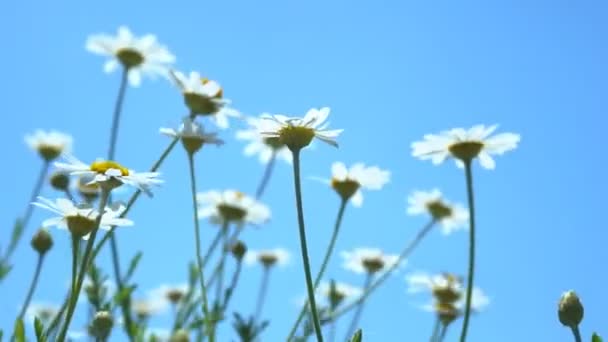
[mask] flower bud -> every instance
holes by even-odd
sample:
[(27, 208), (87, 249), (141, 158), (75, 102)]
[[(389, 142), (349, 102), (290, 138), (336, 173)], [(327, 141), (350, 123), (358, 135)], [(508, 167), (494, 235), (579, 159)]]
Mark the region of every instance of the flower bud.
[(231, 252), (234, 257), (239, 261), (242, 260), (242, 259), (247, 251), (246, 245), (240, 240), (236, 242), (231, 246)]
[(188, 332), (182, 329), (178, 330), (171, 336), (170, 341), (171, 342), (188, 342), (190, 341), (190, 337)]
[(51, 236), (46, 229), (39, 229), (32, 238), (31, 243), (32, 248), (40, 254), (42, 255), (46, 253), (53, 245), (53, 241)]
[(574, 328), (578, 326), (582, 320), (584, 315), (584, 308), (575, 292), (571, 290), (563, 294), (559, 302), (558, 307), (558, 316), (561, 323), (565, 326), (569, 327)]
[(105, 340), (109, 335), (111, 331), (114, 324), (114, 319), (108, 311), (100, 311), (95, 314), (89, 330), (92, 335), (100, 339)]
[(358, 182), (353, 180), (347, 179), (340, 181), (332, 179), (331, 184), (332, 188), (338, 193), (342, 200), (346, 201), (350, 199), (358, 190), (360, 186)]
[(56, 172), (51, 175), (50, 179), (50, 183), (53, 188), (59, 191), (67, 191), (69, 186), (69, 181), (70, 181), (69, 177), (66, 173), (60, 172)]

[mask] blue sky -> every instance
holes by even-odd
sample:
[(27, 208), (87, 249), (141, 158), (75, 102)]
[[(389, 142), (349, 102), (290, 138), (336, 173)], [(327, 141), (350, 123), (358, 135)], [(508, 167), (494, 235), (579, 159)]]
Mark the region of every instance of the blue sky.
[[(439, 187), (451, 200), (466, 201), (464, 175), (451, 162), (439, 167), (411, 158), (410, 143), (427, 134), (449, 128), (498, 123), (501, 130), (522, 134), (520, 148), (498, 159), (496, 171), (474, 168), (478, 216), (478, 283), (493, 301), (486, 311), (472, 320), (470, 341), (571, 341), (570, 333), (557, 321), (556, 305), (561, 292), (573, 288), (581, 295), (586, 311), (581, 329), (587, 340), (593, 330), (605, 328), (605, 280), (597, 264), (608, 257), (602, 215), (607, 186), (603, 142), (608, 84), (607, 5), (599, 1), (500, 1), (490, 2), (357, 1), (169, 2), (158, 4), (115, 1), (94, 2), (1, 2), (0, 42), (3, 47), (2, 107), (5, 124), (0, 140), (6, 162), (0, 172), (5, 196), (1, 210), (4, 229), (0, 238), (4, 246), (12, 220), (23, 210), (41, 161), (23, 144), (23, 136), (37, 128), (62, 130), (75, 136), (75, 155), (88, 161), (105, 154), (118, 75), (102, 73), (103, 59), (85, 52), (84, 43), (89, 33), (114, 33), (119, 25), (128, 25), (136, 34), (153, 33), (177, 56), (177, 69), (196, 70), (220, 82), (236, 108), (251, 116), (270, 111), (302, 116), (310, 107), (330, 106), (332, 127), (345, 129), (337, 149), (321, 144), (303, 154), (303, 175), (328, 177), (333, 160), (374, 164), (393, 172), (390, 184), (380, 192), (369, 193), (363, 208), (348, 207), (337, 251), (366, 246), (397, 253), (425, 220), (405, 216), (406, 195), (412, 190)], [(186, 279), (186, 264), (194, 254), (185, 152), (176, 150), (161, 169), (166, 182), (153, 199), (142, 198), (131, 215), (137, 226), (119, 231), (118, 237), (123, 263), (140, 249), (145, 254), (137, 273), (141, 294), (163, 283), (180, 283)], [(408, 296), (403, 275), (415, 270), (465, 272), (467, 237), (463, 232), (446, 237), (435, 231), (409, 260), (407, 267), (391, 278), (366, 307), (361, 323), (367, 341), (419, 341), (428, 338), (434, 318), (416, 307), (428, 298)], [(290, 167), (279, 163), (264, 200), (273, 210), (273, 221), (264, 228), (247, 230), (243, 237), (251, 249), (285, 247), (293, 253), (292, 265), (274, 272), (265, 312), (272, 320), (263, 340), (283, 340), (298, 310), (292, 302), (305, 291), (300, 262)], [(160, 126), (175, 126), (186, 112), (178, 91), (168, 82), (159, 79), (128, 90), (118, 145), (118, 160), (137, 170), (147, 169), (169, 141), (157, 133)], [(224, 147), (204, 149), (198, 156), (199, 190), (234, 188), (253, 193), (263, 169), (256, 159), (242, 156), (243, 143), (234, 140), (234, 129), (220, 132), (228, 142)], [(321, 183), (304, 180), (304, 198), (313, 268), (317, 270), (339, 204), (336, 195)], [(34, 268), (35, 256), (25, 241), (48, 214), (37, 211), (14, 258), (16, 268), (0, 286), (0, 327), (11, 326)], [(36, 301), (58, 302), (65, 292), (70, 270), (70, 249), (65, 232), (53, 231), (56, 243), (47, 260)], [(249, 315), (253, 309), (260, 273), (256, 267), (245, 271), (232, 308)], [(364, 279), (343, 269), (337, 256), (327, 272), (337, 280), (361, 284)], [(111, 274), (108, 253), (100, 255), (101, 265)], [(169, 323), (169, 314), (153, 320), (157, 328)], [(215, 228), (203, 223), (203, 237), (211, 238)], [(230, 340), (230, 327), (224, 325), (221, 340)], [(446, 340), (456, 340), (455, 330)]]

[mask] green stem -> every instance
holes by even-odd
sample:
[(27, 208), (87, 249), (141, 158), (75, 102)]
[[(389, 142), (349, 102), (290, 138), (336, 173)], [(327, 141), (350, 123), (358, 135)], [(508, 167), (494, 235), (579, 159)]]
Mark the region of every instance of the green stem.
[[(348, 341), (350, 338), (354, 333), (357, 327), (362, 314), (365, 302), (363, 301), (358, 304), (358, 305), (352, 320), (349, 327), (347, 331), (347, 335), (345, 336), (344, 340)], [(373, 274), (369, 273), (366, 278), (363, 290), (366, 291), (370, 286), (372, 282), (373, 278)]]
[(205, 267), (212, 254), (215, 250), (219, 244), (220, 241), (224, 233), (224, 229), (222, 226), (218, 231), (212, 242), (206, 252), (203, 258), (202, 267)]
[(238, 282), (242, 268), (242, 262), (243, 261), (239, 260), (237, 262), (236, 269), (233, 275), (230, 286), (229, 287), (226, 291), (225, 294), (224, 302), (222, 306), (222, 314), (226, 310), (238, 283)]
[(115, 156), (116, 145), (118, 136), (118, 131), (120, 123), (120, 119), (122, 111), (122, 107), (124, 98), (126, 92), (126, 88), (128, 76), (128, 68), (123, 68), (122, 72), (121, 81), (118, 94), (116, 100), (114, 108), (112, 126), (111, 125), (110, 142), (108, 152), (108, 160), (112, 160)]
[[(89, 237), (81, 263), (80, 269), (75, 286), (76, 287), (72, 287), (71, 296), (66, 315), (66, 319), (59, 335), (58, 341), (64, 341), (67, 335), (67, 332), (74, 312), (89, 263), (94, 259), (90, 258), (94, 243), (101, 221), (110, 193), (107, 191), (102, 189), (99, 205), (98, 215), (96, 219), (95, 226)], [(72, 257), (76, 257), (76, 253), (75, 255)]]
[(474, 286), (475, 255), (475, 214), (474, 201), (473, 182), (471, 160), (465, 161), (465, 170), (467, 190), (468, 197), (469, 215), (470, 226), (469, 237), (469, 257), (468, 274), (464, 314), (463, 323), (460, 338), (460, 342), (465, 342), (466, 340), (468, 329), (471, 310), (472, 293)]
[(266, 296), (267, 291), (269, 282), (270, 272), (270, 267), (264, 267), (263, 270), (262, 277), (258, 294), (256, 307), (255, 312), (254, 319), (259, 320), (261, 319), (261, 315)]
[[(321, 267), (315, 279), (314, 284), (315, 289), (317, 288), (323, 276), (332, 254), (336, 243), (338, 234), (340, 229), (346, 206), (349, 201), (342, 200), (340, 206), (335, 223), (331, 239), (326, 251)], [(299, 314), (289, 333), (287, 340), (291, 340), (293, 337), (306, 312), (308, 307), (308, 303), (306, 303), (301, 309)]]
[(216, 300), (218, 305), (222, 302), (222, 298), (224, 283), (224, 270), (226, 258), (228, 251), (227, 247), (228, 243), (228, 225), (227, 223), (221, 228), (222, 236), (222, 245), (223, 245), (220, 257), (218, 275), (218, 282), (216, 288)]
[(310, 305), (313, 324), (316, 336), (318, 342), (323, 342), (323, 336), (318, 315), (314, 292), (314, 288), (311, 274), (306, 237), (306, 232), (304, 218), (300, 179), (300, 149), (292, 149), (293, 159), (293, 168), (294, 182), (296, 202), (298, 223), (302, 257), (308, 296), (308, 301)]
[(271, 157), (266, 166), (264, 173), (256, 191), (256, 199), (262, 198), (261, 197), (265, 190), (272, 175), (272, 171), (273, 171), (276, 159), (276, 151), (273, 150)]
[[(168, 156), (180, 139), (175, 138), (162, 153), (158, 160), (154, 163), (149, 172), (153, 172), (157, 171), (164, 161)], [(101, 250), (103, 246), (109, 239), (112, 233), (116, 227), (112, 227), (109, 231), (107, 231), (103, 237), (97, 245), (94, 250), (92, 259), (95, 259), (98, 254)], [(120, 218), (124, 218), (128, 213), (134, 204), (141, 194), (141, 190), (137, 190), (131, 197), (127, 203), (125, 210), (120, 216)]]
[(196, 182), (193, 155), (188, 153), (189, 168), (190, 172), (191, 194), (193, 206), (193, 219), (195, 234), (196, 257), (199, 270), (199, 278), (203, 303), (203, 313), (205, 317), (204, 319), (207, 326), (206, 330), (208, 334), (210, 342), (214, 342), (214, 338), (210, 323), (210, 315), (208, 306), (207, 295), (204, 277), (204, 271), (201, 258), (200, 235), (200, 229), (198, 215), (198, 207), (196, 197)]
[(441, 332), (437, 341), (437, 342), (441, 342), (445, 339), (446, 333), (447, 335), (448, 326), (444, 325), (442, 325)]
[(34, 276), (31, 283), (25, 299), (18, 317), (18, 319), (22, 319), (30, 303), (36, 288), (41, 271), (44, 259), (45, 254), (40, 254), (39, 252), (38, 257), (37, 264), (35, 269)]
[(45, 334), (46, 338), (50, 341), (54, 340), (54, 339), (50, 337), (55, 336), (55, 330), (60, 322), (61, 318), (65, 312), (69, 303), (69, 301), (71, 297), (71, 292), (69, 292), (66, 296), (60, 309), (57, 314), (56, 314), (46, 330)]
[(358, 303), (362, 302), (376, 290), (388, 277), (415, 249), (436, 223), (436, 220), (432, 220), (426, 224), (408, 244), (404, 248), (395, 263), (378, 277), (359, 298), (335, 313), (331, 315), (330, 320), (333, 321), (356, 307)]
[(582, 339), (579, 328), (578, 326), (574, 326), (576, 327), (571, 327), (572, 332), (575, 340), (575, 342), (582, 342)]
[(430, 342), (437, 342), (438, 340), (441, 327), (441, 322), (439, 316), (437, 316), (437, 317), (434, 324), (430, 340)]

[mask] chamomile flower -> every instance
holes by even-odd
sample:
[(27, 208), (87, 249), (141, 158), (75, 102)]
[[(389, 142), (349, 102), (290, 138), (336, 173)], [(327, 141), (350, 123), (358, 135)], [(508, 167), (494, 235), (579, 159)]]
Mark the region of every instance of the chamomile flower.
[(26, 144), (32, 149), (38, 152), (39, 155), (46, 161), (52, 161), (64, 153), (69, 153), (72, 145), (72, 137), (66, 134), (56, 131), (49, 131), (37, 130), (32, 134), (24, 136)]
[(105, 34), (98, 34), (90, 36), (87, 40), (86, 45), (86, 49), (93, 53), (110, 57), (104, 66), (104, 71), (108, 73), (115, 71), (121, 63), (128, 73), (129, 83), (137, 88), (141, 83), (142, 75), (147, 75), (153, 77), (157, 75), (166, 76), (169, 65), (175, 61), (175, 56), (169, 52), (169, 50), (158, 42), (156, 36), (149, 34), (145, 35), (141, 38), (135, 37), (126, 26), (119, 27), (116, 37)]
[(198, 213), (198, 218), (208, 218), (212, 222), (220, 225), (232, 223), (240, 226), (247, 224), (259, 225), (269, 220), (271, 215), (270, 210), (267, 206), (247, 195), (235, 190), (231, 190), (217, 191), (213, 190), (197, 194), (197, 200), (199, 208)]
[(236, 132), (236, 137), (238, 140), (249, 141), (244, 151), (245, 156), (252, 156), (257, 154), (260, 162), (264, 164), (268, 163), (273, 158), (280, 159), (290, 164), (292, 163), (292, 155), (286, 145), (280, 142), (279, 138), (275, 137), (265, 137), (260, 134), (260, 127), (262, 124), (263, 119), (250, 117), (246, 120), (249, 126), (249, 128), (245, 130), (240, 130)]
[[(58, 198), (54, 202), (48, 199), (42, 197), (38, 197), (38, 201), (31, 204), (52, 211), (60, 216), (54, 217), (43, 221), (42, 226), (47, 227), (55, 226), (60, 229), (68, 229), (75, 237), (81, 237), (86, 240), (89, 236), (89, 234), (96, 226), (96, 221), (99, 215), (98, 211), (89, 205), (84, 205), (78, 206), (68, 199)], [(125, 209), (123, 204), (116, 202), (113, 205), (106, 207), (101, 219), (99, 229), (109, 230), (114, 226), (130, 226), (134, 224), (131, 220), (120, 218)]]
[(37, 317), (43, 324), (51, 323), (51, 321), (59, 311), (59, 306), (52, 304), (39, 302), (35, 302), (30, 304), (26, 310), (25, 316), (27, 321), (33, 323)]
[(419, 215), (428, 214), (436, 221), (441, 224), (443, 234), (448, 234), (459, 229), (466, 229), (468, 221), (469, 215), (468, 211), (461, 205), (456, 203), (451, 203), (443, 198), (442, 194), (438, 189), (434, 189), (428, 192), (422, 191), (415, 191), (407, 198), (408, 204), (407, 213), (410, 215)]
[(249, 265), (260, 264), (265, 267), (269, 268), (276, 265), (283, 266), (289, 265), (290, 257), (290, 253), (286, 249), (280, 248), (273, 248), (275, 249), (257, 250), (248, 250), (245, 256), (245, 263)]
[(335, 147), (339, 147), (335, 139), (343, 130), (342, 129), (328, 130), (326, 121), (330, 112), (330, 108), (324, 107), (320, 109), (311, 108), (303, 118), (289, 117), (282, 115), (272, 115), (266, 114), (261, 117), (263, 120), (259, 126), (260, 134), (265, 137), (272, 138), (279, 138), (279, 141), (287, 146), (291, 150), (298, 150), (309, 145), (315, 137)]
[(144, 320), (152, 316), (159, 315), (163, 313), (168, 309), (169, 305), (167, 301), (162, 298), (148, 298), (144, 299), (137, 299), (133, 301), (132, 306), (133, 311), (138, 318)]
[(363, 293), (362, 289), (351, 285), (346, 283), (334, 282), (332, 288), (332, 284), (328, 282), (325, 282), (320, 284), (317, 290), (318, 294), (319, 294), (328, 301), (330, 302), (332, 307), (336, 307), (340, 304), (345, 300), (358, 297)]
[(102, 187), (106, 187), (110, 189), (116, 188), (124, 183), (134, 187), (146, 193), (147, 195), (152, 196), (152, 192), (150, 190), (151, 186), (161, 184), (163, 181), (157, 178), (161, 174), (157, 172), (143, 172), (139, 173), (129, 169), (114, 161), (104, 160), (97, 160), (89, 165), (84, 163), (70, 155), (63, 155), (68, 163), (62, 163), (56, 162), (55, 165), (60, 171), (68, 172), (73, 175), (90, 176), (94, 179), (89, 184), (98, 184)]
[(396, 265), (399, 260), (399, 255), (385, 254), (382, 250), (375, 248), (357, 248), (352, 251), (345, 251), (341, 252), (341, 256), (343, 259), (343, 267), (358, 274), (375, 274), (386, 270)]
[(422, 272), (418, 272), (406, 276), (406, 280), (408, 284), (408, 289), (406, 290), (410, 293), (430, 292), (438, 303), (454, 303), (460, 300), (464, 293), (462, 279), (455, 275), (448, 273), (444, 273), (433, 275)]
[(188, 284), (163, 284), (158, 287), (148, 292), (148, 297), (157, 300), (163, 300), (173, 305), (177, 305), (183, 300), (187, 293), (189, 289)]
[(203, 77), (197, 72), (191, 72), (187, 76), (181, 72), (177, 71), (171, 71), (170, 75), (175, 83), (180, 89), (183, 95), (185, 104), (189, 108), (191, 113), (195, 115), (211, 116), (212, 119), (219, 128), (224, 129), (229, 127), (228, 117), (240, 117), (240, 113), (234, 109), (227, 107), (230, 101), (223, 98), (223, 89), (217, 82)]
[(341, 162), (334, 162), (331, 167), (332, 177), (330, 181), (325, 181), (339, 194), (342, 199), (346, 201), (350, 199), (352, 204), (356, 207), (360, 207), (363, 203), (363, 195), (361, 190), (379, 190), (390, 181), (390, 172), (379, 168), (375, 166), (368, 167), (361, 163), (357, 163), (348, 168)]
[(171, 137), (180, 139), (185, 149), (191, 154), (197, 151), (205, 144), (221, 145), (224, 143), (221, 139), (217, 138), (217, 133), (206, 133), (203, 126), (197, 123), (189, 117), (185, 117), (182, 122), (182, 123), (178, 129), (166, 128), (161, 128), (160, 133)]
[[(433, 312), (437, 314), (440, 320), (445, 327), (463, 315), (465, 306), (465, 298), (464, 294), (461, 299), (453, 303), (442, 303), (435, 300), (421, 307), (425, 311)], [(480, 313), (489, 305), (490, 301), (489, 297), (479, 288), (475, 287), (472, 292), (471, 301), (471, 309), (472, 313)]]
[(481, 166), (487, 169), (494, 169), (496, 165), (491, 155), (500, 155), (516, 148), (520, 140), (520, 135), (512, 133), (503, 133), (495, 135), (491, 137), (489, 136), (497, 129), (497, 125), (487, 127), (483, 125), (476, 125), (468, 130), (457, 128), (442, 132), (438, 134), (428, 134), (424, 136), (424, 140), (412, 143), (412, 155), (423, 160), (430, 160), (436, 165), (440, 164), (449, 158), (455, 158), (459, 167), (463, 166), (465, 162), (470, 162), (475, 158), (479, 158)]

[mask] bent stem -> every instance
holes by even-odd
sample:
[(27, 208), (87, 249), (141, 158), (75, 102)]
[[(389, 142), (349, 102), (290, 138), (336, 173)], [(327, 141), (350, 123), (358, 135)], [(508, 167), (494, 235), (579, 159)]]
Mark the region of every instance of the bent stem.
[(19, 320), (22, 319), (30, 303), (36, 288), (41, 271), (44, 259), (45, 254), (39, 253), (37, 263), (35, 270), (34, 275), (27, 294), (18, 317)]
[(475, 216), (474, 199), (473, 184), (471, 160), (465, 160), (465, 170), (467, 190), (469, 211), (470, 230), (469, 239), (469, 257), (468, 274), (466, 295), (464, 317), (460, 338), (460, 342), (465, 342), (467, 335), (471, 310), (472, 292), (474, 285), (475, 254)]
[[(354, 315), (349, 327), (347, 331), (347, 335), (345, 336), (344, 340), (348, 340), (354, 333), (356, 329), (362, 314), (365, 302), (363, 301), (358, 304), (357, 309)], [(373, 274), (372, 273), (368, 273), (368, 274), (365, 281), (364, 287), (364, 291), (368, 289), (370, 286), (373, 278)]]
[(578, 326), (574, 326), (576, 327), (571, 327), (572, 332), (575, 340), (575, 342), (582, 342), (582, 338)]
[(207, 326), (206, 330), (208, 334), (210, 342), (214, 342), (214, 338), (210, 324), (210, 317), (207, 298), (207, 295), (204, 277), (204, 271), (201, 258), (200, 235), (200, 229), (198, 217), (198, 210), (196, 196), (196, 184), (194, 162), (192, 154), (188, 154), (189, 168), (190, 172), (191, 194), (193, 206), (193, 219), (195, 234), (195, 241), (197, 265), (199, 269), (199, 277), (203, 306), (204, 321)]
[(367, 290), (363, 292), (359, 298), (335, 313), (330, 316), (329, 320), (333, 321), (356, 307), (361, 302), (362, 302), (376, 290), (388, 277), (415, 249), (428, 233), (434, 226), (437, 221), (432, 220), (426, 224), (408, 244), (403, 249), (396, 262), (376, 279)]
[(306, 238), (306, 232), (304, 218), (300, 179), (300, 149), (292, 149), (293, 159), (293, 166), (294, 182), (298, 223), (302, 257), (308, 296), (308, 301), (310, 305), (313, 324), (316, 336), (318, 342), (322, 342), (323, 338), (315, 300), (314, 289), (311, 273)]
[[(96, 236), (99, 228), (104, 211), (110, 195), (109, 191), (102, 190), (99, 206), (98, 215), (96, 219), (95, 226), (89, 237), (81, 262), (80, 269), (76, 282), (72, 288), (70, 295), (70, 299), (66, 315), (66, 318), (58, 338), (59, 341), (64, 341), (76, 306), (89, 263), (92, 261), (91, 254)], [(72, 258), (77, 258), (77, 253), (75, 253)]]
[[(346, 206), (348, 201), (342, 199), (335, 223), (334, 228), (330, 242), (328, 246), (320, 269), (315, 279), (314, 284), (315, 289), (317, 288), (323, 276), (332, 254), (336, 243), (338, 234), (340, 229)], [(297, 319), (290, 331), (287, 340), (289, 341), (292, 339), (308, 308), (308, 303), (306, 303), (301, 309)]]

